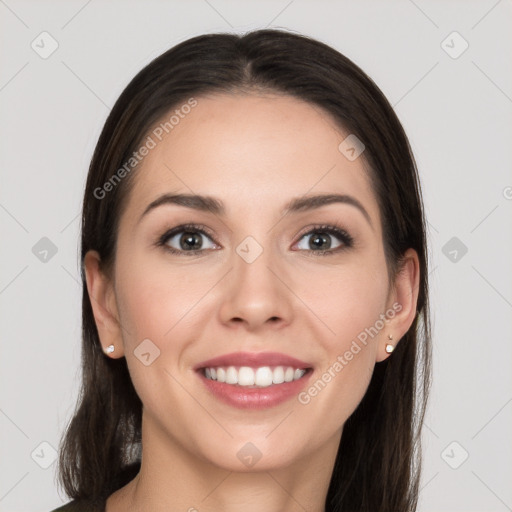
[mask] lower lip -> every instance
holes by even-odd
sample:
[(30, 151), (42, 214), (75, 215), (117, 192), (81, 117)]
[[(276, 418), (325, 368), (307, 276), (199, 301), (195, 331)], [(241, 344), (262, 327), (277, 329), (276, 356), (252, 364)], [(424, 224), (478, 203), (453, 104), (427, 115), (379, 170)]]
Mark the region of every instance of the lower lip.
[(309, 379), (312, 373), (310, 368), (303, 377), (292, 382), (273, 385), (267, 387), (255, 388), (233, 385), (219, 382), (205, 377), (201, 371), (197, 372), (199, 376), (209, 390), (218, 398), (224, 402), (234, 407), (242, 409), (264, 409), (276, 406), (289, 400), (293, 397), (298, 395)]

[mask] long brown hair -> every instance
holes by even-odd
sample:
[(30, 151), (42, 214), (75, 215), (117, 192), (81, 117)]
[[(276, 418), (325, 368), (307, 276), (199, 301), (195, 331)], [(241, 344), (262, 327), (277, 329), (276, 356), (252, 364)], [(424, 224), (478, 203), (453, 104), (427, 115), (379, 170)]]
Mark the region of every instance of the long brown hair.
[(81, 274), (83, 287), (82, 320), (82, 384), (76, 410), (60, 443), (59, 480), (69, 498), (99, 503), (136, 476), (140, 465), (142, 404), (132, 384), (125, 359), (109, 359), (102, 351), (86, 285), (83, 259), (88, 250), (99, 251), (104, 271), (110, 272), (115, 257), (117, 229), (136, 168), (104, 195), (98, 192), (129, 159), (153, 125), (173, 108), (191, 98), (214, 92), (262, 91), (283, 93), (308, 102), (327, 111), (345, 132), (355, 134), (365, 145), (363, 156), (381, 212), (384, 246), (389, 275), (393, 279), (400, 268), (405, 251), (412, 247), (419, 256), (420, 276), (416, 318), (390, 357), (376, 365), (368, 390), (357, 408), (345, 423), (326, 501), (326, 511), (409, 512), (416, 510), (421, 466), (420, 437), (431, 380), (431, 334), (428, 296), (426, 226), (420, 185), (415, 162), (406, 134), (388, 101), (370, 78), (350, 60), (326, 44), (308, 37), (279, 30), (257, 30), (244, 35), (226, 34), (207, 34), (184, 41), (153, 60), (132, 79), (115, 104), (103, 128), (90, 165), (83, 203), (81, 250)]

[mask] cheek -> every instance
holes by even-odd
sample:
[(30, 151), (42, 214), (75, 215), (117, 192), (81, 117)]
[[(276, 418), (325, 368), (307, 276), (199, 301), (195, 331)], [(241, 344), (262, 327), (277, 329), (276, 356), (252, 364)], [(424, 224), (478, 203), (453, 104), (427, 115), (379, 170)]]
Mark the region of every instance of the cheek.
[(119, 313), (123, 328), (122, 333), (126, 360), (132, 381), (139, 396), (149, 411), (156, 411), (162, 405), (180, 403), (180, 389), (173, 377), (178, 377), (180, 356), (187, 338), (182, 334), (190, 328), (194, 318), (190, 310), (202, 293), (200, 283), (196, 283), (181, 272), (170, 273), (168, 269), (165, 275), (159, 266), (145, 264), (134, 257), (129, 261), (120, 262), (117, 277), (117, 286)]
[(323, 295), (315, 294), (314, 298), (319, 307), (323, 307), (324, 316), (322, 318), (335, 334), (322, 337), (327, 358), (317, 377), (305, 391), (303, 402), (316, 402), (320, 416), (326, 418), (326, 423), (332, 428), (344, 423), (357, 407), (367, 391), (374, 370), (378, 338), (386, 332), (380, 316), (385, 314), (385, 302), (387, 291), (386, 273), (367, 265), (361, 264), (341, 272), (337, 278), (332, 277), (327, 287), (327, 293)]
[(385, 302), (387, 291), (387, 284), (385, 272), (372, 271), (370, 264), (356, 264), (336, 269), (320, 269), (316, 272), (309, 272), (307, 279), (302, 285), (298, 294), (308, 306), (319, 324), (324, 323), (323, 331), (327, 334), (322, 339), (333, 341), (328, 344), (340, 351), (347, 350), (351, 340), (375, 324), (385, 312)]
[(199, 278), (193, 272), (182, 268), (170, 272), (169, 267), (161, 268), (157, 265), (137, 264), (134, 259), (130, 264), (123, 266), (118, 275), (118, 290), (120, 315), (127, 332), (128, 344), (138, 343), (145, 338), (150, 338), (158, 345), (162, 347), (171, 336), (174, 328), (181, 328), (193, 319), (194, 306), (208, 289), (208, 284), (203, 277)]
[(302, 419), (302, 424), (308, 427), (305, 431), (314, 433), (313, 437), (308, 441), (313, 444), (320, 442), (317, 434), (330, 435), (340, 430), (359, 405), (368, 388), (374, 368), (375, 359), (368, 347), (361, 347), (350, 352), (348, 344), (343, 347), (339, 345), (339, 350), (332, 351), (329, 362), (319, 370), (316, 376), (298, 396), (299, 405), (298, 414)]

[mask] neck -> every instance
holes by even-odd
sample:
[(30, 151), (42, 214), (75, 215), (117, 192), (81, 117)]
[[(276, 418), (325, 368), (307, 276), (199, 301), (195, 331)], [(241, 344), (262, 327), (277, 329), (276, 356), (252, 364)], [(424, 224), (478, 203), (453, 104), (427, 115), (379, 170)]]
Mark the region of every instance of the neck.
[(106, 512), (140, 512), (150, 510), (154, 512), (238, 512), (242, 509), (246, 512), (305, 512), (324, 512), (326, 498), (341, 434), (341, 432), (322, 446), (286, 467), (278, 466), (258, 471), (256, 466), (248, 472), (230, 471), (215, 465), (212, 461), (202, 458), (158, 428), (143, 416), (142, 433), (143, 450), (140, 471), (134, 479), (109, 497), (106, 504)]

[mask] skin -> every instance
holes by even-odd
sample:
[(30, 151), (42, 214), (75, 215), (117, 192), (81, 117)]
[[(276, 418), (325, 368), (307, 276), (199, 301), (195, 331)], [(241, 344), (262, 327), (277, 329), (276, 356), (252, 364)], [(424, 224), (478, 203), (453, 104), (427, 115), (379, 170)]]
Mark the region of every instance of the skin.
[[(87, 285), (102, 346), (115, 345), (115, 352), (104, 357), (126, 357), (132, 380), (143, 403), (143, 458), (139, 476), (108, 498), (106, 511), (240, 511), (323, 511), (336, 453), (345, 423), (365, 394), (376, 362), (391, 356), (384, 351), (390, 333), (395, 345), (411, 326), (416, 313), (419, 273), (418, 255), (409, 248), (404, 268), (393, 283), (388, 282), (379, 208), (360, 157), (350, 162), (337, 148), (346, 135), (325, 111), (294, 98), (281, 95), (234, 94), (199, 97), (198, 104), (146, 157), (137, 170), (135, 184), (120, 222), (113, 276), (103, 275), (96, 251), (90, 251), (85, 258)], [(395, 302), (402, 306), (392, 319), (386, 318), (385, 325), (307, 405), (295, 398), (265, 410), (239, 410), (216, 399), (205, 387), (192, 367), (203, 360), (234, 351), (278, 351), (311, 363), (315, 369), (306, 389), (349, 349), (357, 335), (374, 324)], [(204, 224), (215, 236), (198, 235), (205, 249), (200, 255), (173, 255), (155, 243), (166, 230), (185, 222)], [(214, 196), (226, 205), (225, 217), (170, 204), (158, 207), (139, 220), (146, 207), (161, 194), (173, 192)], [(358, 199), (370, 215), (371, 225), (354, 205), (335, 203), (310, 211), (282, 215), (279, 210), (292, 198), (321, 193), (348, 194)], [(310, 227), (315, 224), (338, 224), (354, 238), (354, 246), (325, 256), (312, 252)], [(249, 235), (263, 247), (263, 253), (250, 265), (236, 253), (236, 247)], [(147, 337), (160, 349), (160, 356), (147, 367), (134, 356), (134, 350)], [(245, 467), (236, 454), (247, 442), (253, 443), (263, 456), (252, 468)], [(166, 243), (179, 250), (179, 235)], [(332, 250), (345, 242), (332, 235)]]

